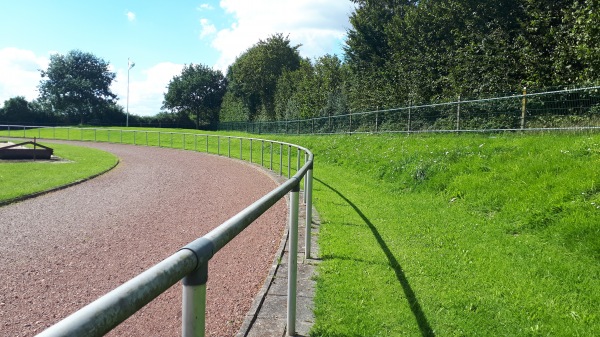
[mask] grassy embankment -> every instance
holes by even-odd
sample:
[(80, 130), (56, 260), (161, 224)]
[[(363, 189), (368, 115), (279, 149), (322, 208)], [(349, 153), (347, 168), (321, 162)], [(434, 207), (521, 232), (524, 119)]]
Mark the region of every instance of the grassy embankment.
[(531, 335), (576, 336), (600, 336), (600, 134), (511, 134), (489, 135), (369, 135), (286, 138), (314, 150), (315, 156), (315, 201), (323, 220), (320, 237), (321, 257), (317, 287), (315, 336), (454, 336), (527, 336)]
[(117, 157), (109, 153), (95, 149), (85, 148), (67, 145), (51, 144), (55, 155), (65, 160), (56, 162), (17, 162), (13, 161), (7, 162), (0, 162), (0, 203), (2, 203), (27, 195), (41, 192), (78, 181), (103, 172), (114, 166), (118, 161)]
[[(553, 134), (435, 135), (381, 135), (276, 137), (311, 148), (316, 155), (315, 176), (315, 201), (323, 220), (320, 239), (322, 263), (319, 268), (315, 313), (318, 319), (312, 334), (318, 336), (389, 336), (410, 335), (525, 336), (534, 335), (577, 336), (600, 335), (600, 190), (599, 184), (600, 134)], [(203, 149), (202, 137), (164, 136), (159, 145)], [(263, 159), (255, 141), (252, 161), (259, 164)], [(232, 158), (239, 155), (239, 143), (232, 139)], [(148, 134), (148, 145), (158, 145), (156, 134)], [(211, 138), (207, 144), (211, 152), (217, 151), (217, 142)], [(277, 172), (279, 149), (275, 148), (273, 169)], [(83, 139), (101, 138), (100, 131), (92, 135), (80, 134)], [(269, 167), (270, 151), (266, 149), (263, 162)], [(135, 143), (146, 143), (146, 135), (139, 134)], [(132, 133), (122, 133), (125, 138), (133, 142)], [(224, 144), (220, 154), (229, 155)], [(250, 145), (243, 143), (244, 152)]]

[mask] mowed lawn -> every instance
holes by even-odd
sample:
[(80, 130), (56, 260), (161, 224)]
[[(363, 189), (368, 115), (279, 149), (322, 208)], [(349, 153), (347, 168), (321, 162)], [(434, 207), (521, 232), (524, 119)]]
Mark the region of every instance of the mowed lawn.
[[(600, 336), (600, 134), (581, 132), (570, 133), (428, 134), (397, 135), (282, 136), (250, 135), (287, 141), (307, 147), (315, 153), (314, 201), (322, 219), (319, 239), (321, 264), (318, 268), (314, 336)], [(250, 159), (248, 142), (241, 144), (236, 139), (183, 136), (177, 133), (160, 135), (139, 130), (138, 134), (127, 132), (80, 131), (76, 138), (191, 149)], [(285, 149), (271, 148), (255, 141), (252, 162), (272, 166), (275, 171), (287, 171), (286, 159), (279, 165), (279, 154), (286, 155)]]
[(585, 133), (552, 133), (520, 134), (353, 135), (349, 136), (285, 137), (289, 141), (308, 147), (315, 152), (315, 204), (322, 218), (320, 237), (321, 263), (318, 269), (314, 336), (599, 336), (600, 329), (600, 135)]
[(41, 144), (54, 148), (54, 155), (60, 157), (61, 161), (40, 161), (36, 162), (28, 161), (24, 162), (14, 161), (0, 161), (0, 204), (23, 196), (41, 192), (81, 180), (108, 170), (117, 164), (118, 158), (114, 155), (101, 150), (67, 145), (45, 143), (42, 139)]

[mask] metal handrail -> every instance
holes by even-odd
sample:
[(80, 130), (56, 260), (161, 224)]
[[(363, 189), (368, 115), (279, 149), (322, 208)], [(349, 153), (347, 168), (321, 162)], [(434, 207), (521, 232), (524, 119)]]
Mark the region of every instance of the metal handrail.
[[(295, 335), (296, 307), (297, 255), (299, 193), (301, 180), (305, 177), (306, 230), (305, 255), (310, 258), (310, 247), (312, 208), (312, 174), (314, 157), (311, 151), (298, 145), (270, 140), (229, 136), (190, 134), (196, 137), (201, 136), (212, 137), (217, 137), (220, 156), (220, 140), (223, 136), (228, 139), (228, 156), (231, 157), (231, 139), (240, 139), (240, 146), (243, 140), (267, 142), (272, 145), (288, 146), (288, 180), (213, 230), (182, 248), (177, 252), (42, 332), (38, 336), (44, 337), (67, 336), (102, 336), (118, 325), (180, 280), (183, 285), (182, 336), (205, 336), (206, 283), (208, 276), (208, 262), (217, 252), (278, 201), (290, 192), (289, 241), (288, 299), (287, 306), (287, 336)], [(290, 177), (291, 147), (297, 148), (297, 173)], [(300, 168), (300, 151), (305, 153), (305, 164)], [(261, 157), (264, 155), (264, 146), (261, 146)], [(280, 163), (284, 152), (280, 151)], [(30, 127), (26, 128), (47, 128), (45, 127)], [(11, 125), (10, 127), (24, 127)], [(273, 159), (271, 155), (271, 169)]]

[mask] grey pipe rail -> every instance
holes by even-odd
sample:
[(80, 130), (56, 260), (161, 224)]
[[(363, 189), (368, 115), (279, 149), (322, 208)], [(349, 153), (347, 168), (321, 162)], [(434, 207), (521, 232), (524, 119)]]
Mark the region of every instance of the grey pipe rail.
[[(310, 258), (310, 238), (312, 206), (312, 175), (314, 156), (310, 150), (294, 144), (261, 139), (229, 136), (190, 134), (195, 137), (193, 145), (196, 149), (198, 136), (206, 136), (208, 149), (208, 137), (217, 137), (218, 146), (216, 154), (220, 155), (220, 139), (226, 136), (228, 149), (227, 156), (231, 157), (231, 139), (240, 139), (240, 158), (242, 158), (242, 140), (249, 140), (251, 150), (253, 141), (261, 141), (261, 163), (263, 167), (264, 142), (270, 143), (271, 153), (274, 144), (280, 144), (280, 163), (284, 154), (283, 146), (287, 146), (288, 166), (288, 179), (276, 188), (205, 235), (193, 241), (162, 261), (89, 304), (37, 335), (43, 337), (72, 336), (103, 336), (172, 286), (181, 280), (183, 285), (182, 336), (205, 336), (206, 284), (208, 277), (208, 263), (216, 253), (276, 203), (290, 193), (289, 233), (290, 237), (287, 314), (287, 336), (295, 336), (296, 306), (298, 214), (300, 183), (304, 178), (304, 197), (307, 211), (306, 224), (306, 256)], [(290, 178), (291, 147), (297, 149), (297, 172)], [(134, 132), (134, 143), (136, 133), (146, 133), (146, 143), (148, 131), (137, 131), (121, 130), (119, 139), (122, 143), (122, 132)], [(44, 127), (27, 127), (10, 125), (7, 130), (23, 128), (26, 135), (26, 128), (48, 128)], [(305, 164), (300, 168), (300, 152), (305, 154)], [(273, 155), (269, 166), (272, 170)], [(168, 132), (171, 136), (171, 144), (174, 133)], [(108, 132), (110, 139), (110, 132), (105, 129), (97, 129)], [(93, 133), (96, 139), (96, 128)], [(38, 137), (42, 133), (38, 130)]]

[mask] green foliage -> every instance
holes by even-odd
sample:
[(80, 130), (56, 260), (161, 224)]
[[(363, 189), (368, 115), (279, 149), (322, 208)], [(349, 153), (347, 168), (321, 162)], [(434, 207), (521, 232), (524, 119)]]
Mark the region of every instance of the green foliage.
[(291, 71), (298, 69), (300, 65), (299, 46), (291, 46), (289, 38), (276, 33), (265, 40), (261, 40), (241, 55), (229, 68), (227, 75), (230, 84), (229, 88), (233, 94), (242, 100), (249, 113), (248, 119), (253, 120), (257, 118), (259, 111), (263, 109), (268, 119), (275, 120), (275, 92), (278, 79), (286, 70)]
[(82, 124), (91, 119), (102, 119), (103, 113), (107, 110), (116, 110), (116, 95), (111, 92), (110, 86), (116, 75), (109, 71), (109, 64), (103, 60), (90, 53), (86, 53), (78, 50), (74, 50), (65, 55), (55, 54), (50, 57), (50, 63), (47, 70), (41, 70), (42, 79), (39, 86), (40, 101), (50, 106), (58, 113), (66, 117), (71, 122), (78, 121)]
[(207, 125), (214, 127), (219, 119), (219, 112), (227, 87), (227, 83), (221, 71), (212, 69), (207, 66), (191, 64), (184, 66), (181, 74), (173, 78), (168, 85), (168, 90), (164, 97), (163, 108), (168, 109), (178, 114), (187, 115), (194, 115), (196, 122), (196, 128), (200, 128), (200, 125)]

